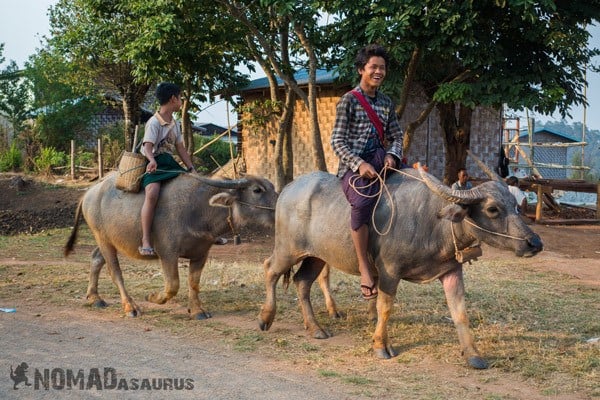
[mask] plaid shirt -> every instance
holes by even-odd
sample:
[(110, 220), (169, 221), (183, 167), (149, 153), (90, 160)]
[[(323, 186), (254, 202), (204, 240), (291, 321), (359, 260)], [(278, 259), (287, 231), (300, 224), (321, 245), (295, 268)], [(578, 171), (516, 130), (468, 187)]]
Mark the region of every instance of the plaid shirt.
[[(356, 172), (363, 160), (360, 156), (365, 149), (374, 129), (373, 125), (366, 112), (356, 98), (349, 92), (341, 97), (336, 108), (336, 118), (331, 139), (331, 145), (334, 152), (340, 159), (337, 176), (341, 177), (349, 170)], [(365, 95), (359, 86), (356, 90), (362, 93), (380, 118), (384, 127), (384, 135), (386, 142), (390, 144), (387, 153), (395, 156), (399, 162), (402, 158), (403, 133), (399, 124), (392, 99), (377, 90), (375, 101)]]

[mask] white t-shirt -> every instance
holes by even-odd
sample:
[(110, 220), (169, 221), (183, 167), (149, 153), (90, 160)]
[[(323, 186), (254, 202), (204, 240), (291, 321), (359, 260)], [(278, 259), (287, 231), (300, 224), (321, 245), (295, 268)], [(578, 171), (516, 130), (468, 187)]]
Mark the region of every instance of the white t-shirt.
[[(153, 154), (156, 155), (164, 153), (175, 154), (176, 147), (176, 143), (183, 142), (183, 137), (178, 123), (173, 118), (170, 122), (166, 122), (157, 111), (147, 122), (145, 126), (145, 130), (142, 144), (148, 142), (153, 144)], [(141, 153), (146, 156), (143, 144), (141, 148)]]
[(518, 212), (518, 207), (520, 207), (522, 203), (523, 199), (527, 198), (526, 197), (522, 190), (516, 186), (507, 185), (510, 192), (514, 197), (517, 203), (517, 207), (516, 209)]

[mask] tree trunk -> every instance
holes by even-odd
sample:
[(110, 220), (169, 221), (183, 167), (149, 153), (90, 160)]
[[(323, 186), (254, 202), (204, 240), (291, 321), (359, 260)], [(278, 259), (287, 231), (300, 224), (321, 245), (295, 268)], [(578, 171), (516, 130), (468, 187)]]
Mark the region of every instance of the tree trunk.
[(282, 114), (277, 122), (278, 126), (274, 160), (275, 172), (275, 180), (274, 184), (276, 192), (280, 192), (283, 187), (293, 179), (293, 157), (291, 149), (291, 130), (294, 111), (294, 104), (296, 96), (293, 91), (286, 86), (286, 96)]
[(140, 85), (134, 84), (130, 84), (121, 90), (122, 102), (124, 121), (125, 147), (128, 151), (132, 151), (133, 139), (135, 132), (135, 126), (141, 124), (141, 107), (144, 98), (150, 86), (145, 84)]
[(440, 116), (440, 124), (442, 129), (445, 148), (445, 167), (443, 180), (445, 184), (450, 185), (457, 180), (457, 173), (460, 168), (465, 168), (467, 155), (466, 151), (470, 145), (471, 121), (473, 110), (458, 103), (437, 104), (437, 106)]
[(308, 85), (308, 98), (306, 99), (309, 112), (309, 125), (311, 133), (311, 137), (314, 165), (314, 169), (322, 171), (327, 171), (318, 118), (317, 97), (316, 71), (318, 67), (318, 61), (313, 46), (306, 36), (304, 30), (303, 23), (297, 22), (294, 25), (294, 30), (301, 42), (309, 58)]
[[(282, 116), (282, 128), (284, 136), (283, 151), (283, 158), (282, 162), (284, 179), (283, 180), (284, 185), (291, 182), (294, 178), (293, 169), (294, 162), (293, 153), (293, 145), (292, 130), (294, 114), (295, 109), (294, 105), (296, 97), (293, 91), (289, 91), (289, 95), (290, 99), (286, 101), (286, 109), (289, 111)], [(279, 192), (283, 189), (283, 185), (278, 191)]]
[(195, 144), (194, 145), (194, 140), (191, 120), (189, 112), (191, 105), (190, 101), (191, 95), (191, 85), (190, 81), (185, 83), (185, 88), (182, 94), (184, 96), (184, 100), (182, 102), (181, 114), (182, 118), (181, 124), (182, 126), (182, 135), (184, 139), (184, 144), (187, 151), (190, 155), (193, 153)]

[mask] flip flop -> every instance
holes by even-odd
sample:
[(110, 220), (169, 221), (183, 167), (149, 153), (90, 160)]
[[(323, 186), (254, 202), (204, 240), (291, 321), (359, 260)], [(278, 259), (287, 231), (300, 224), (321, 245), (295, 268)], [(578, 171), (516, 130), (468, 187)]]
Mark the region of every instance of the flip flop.
[[(361, 285), (361, 292), (363, 299), (368, 300), (374, 299), (378, 296), (378, 292), (375, 283), (372, 287), (370, 287), (366, 285)], [(363, 288), (367, 290), (367, 293), (363, 292)]]
[(140, 246), (141, 247), (138, 247), (139, 254), (143, 256), (156, 256), (155, 250), (151, 247), (149, 247), (145, 248)]
[(228, 240), (225, 238), (221, 237), (216, 240), (215, 240), (214, 244), (219, 245), (224, 245), (228, 243)]

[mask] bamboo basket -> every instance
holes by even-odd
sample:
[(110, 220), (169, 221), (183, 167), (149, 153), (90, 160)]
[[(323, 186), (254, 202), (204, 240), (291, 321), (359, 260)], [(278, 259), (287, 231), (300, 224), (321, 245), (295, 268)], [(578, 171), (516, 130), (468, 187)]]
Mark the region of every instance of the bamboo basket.
[(125, 151), (122, 156), (118, 167), (116, 183), (116, 188), (128, 192), (136, 193), (140, 191), (141, 179), (145, 171), (146, 159), (143, 155), (139, 153), (129, 152)]
[(116, 188), (124, 191), (136, 193), (139, 192), (141, 184), (141, 179), (145, 171), (146, 159), (143, 155), (136, 151), (137, 149), (138, 125), (136, 125), (133, 139), (132, 152), (124, 151), (120, 160), (117, 173)]

